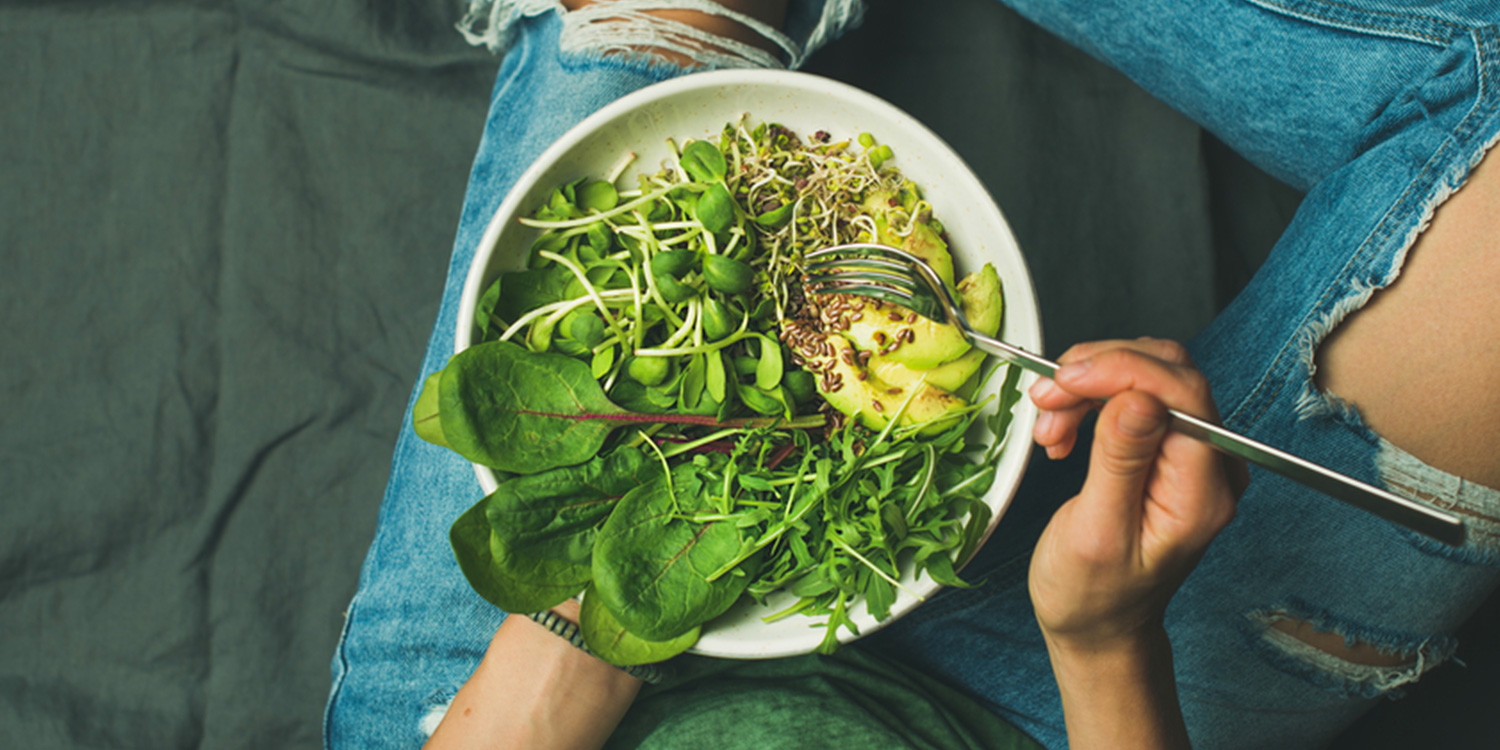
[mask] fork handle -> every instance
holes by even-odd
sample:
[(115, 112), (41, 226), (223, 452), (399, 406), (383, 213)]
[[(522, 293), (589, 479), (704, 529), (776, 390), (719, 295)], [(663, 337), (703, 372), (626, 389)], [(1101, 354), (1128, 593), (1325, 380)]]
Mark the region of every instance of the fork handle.
[[(1223, 427), (1170, 408), (1172, 430), (1204, 442), (1222, 452), (1248, 461), (1360, 509), (1446, 544), (1456, 546), (1463, 543), (1466, 527), (1456, 515), (1400, 496), (1238, 434)], [(1054, 377), (1059, 364), (983, 334), (973, 333), (972, 337), (976, 346), (1011, 363), (1049, 379)]]

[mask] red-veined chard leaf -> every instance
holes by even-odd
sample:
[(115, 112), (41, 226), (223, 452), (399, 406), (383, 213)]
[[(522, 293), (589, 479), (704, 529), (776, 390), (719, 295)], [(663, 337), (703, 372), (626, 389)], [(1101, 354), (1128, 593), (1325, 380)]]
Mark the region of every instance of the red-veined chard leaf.
[[(536, 353), (512, 342), (496, 341), (475, 345), (452, 357), (437, 383), (441, 435), (451, 449), (473, 462), (516, 474), (529, 474), (581, 463), (596, 455), (612, 429), (631, 423), (673, 423), (712, 426), (769, 426), (770, 420), (735, 420), (723, 423), (710, 414), (645, 414), (625, 410), (611, 402), (593, 376), (590, 365), (571, 357), (553, 353)], [(811, 417), (782, 423), (791, 429), (821, 425), (821, 417)]]

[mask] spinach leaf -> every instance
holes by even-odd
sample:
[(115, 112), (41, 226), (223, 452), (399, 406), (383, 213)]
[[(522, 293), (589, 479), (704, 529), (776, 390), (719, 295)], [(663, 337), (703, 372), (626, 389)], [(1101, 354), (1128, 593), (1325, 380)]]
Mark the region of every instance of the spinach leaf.
[(591, 580), (590, 559), (596, 531), (620, 497), (652, 476), (657, 471), (637, 449), (623, 449), (605, 458), (597, 458), (583, 465), (512, 478), (462, 516), (450, 532), (454, 553), (471, 585), (482, 597), (509, 612), (532, 612), (547, 609), (578, 593)]
[(442, 430), (438, 393), (442, 371), (438, 371), (428, 376), (425, 380), (413, 409), (413, 427), (417, 435), (428, 442), (445, 448), (449, 447)]
[(528, 568), (512, 564), (507, 548), (495, 543), (495, 535), (486, 516), (487, 498), (478, 502), (456, 520), (450, 529), (450, 541), (461, 569), (470, 585), (481, 597), (507, 611), (514, 612), (541, 611), (578, 593), (587, 583), (587, 578), (581, 581), (570, 580), (559, 572), (568, 569), (566, 563), (547, 560), (535, 561)]
[(584, 592), (579, 624), (586, 643), (593, 654), (612, 664), (623, 666), (643, 664), (663, 661), (688, 649), (698, 640), (702, 628), (695, 627), (672, 639), (665, 641), (647, 641), (625, 629), (593, 593), (591, 588)]
[(695, 512), (713, 509), (695, 465), (687, 463), (674, 466), (669, 479), (661, 476), (624, 496), (598, 535), (593, 554), (594, 593), (624, 627), (632, 633), (647, 640), (662, 641), (676, 638), (728, 609), (753, 578), (744, 568), (755, 566), (752, 560), (712, 582), (707, 577), (735, 558), (741, 550), (741, 533), (732, 522), (695, 523), (688, 518)]

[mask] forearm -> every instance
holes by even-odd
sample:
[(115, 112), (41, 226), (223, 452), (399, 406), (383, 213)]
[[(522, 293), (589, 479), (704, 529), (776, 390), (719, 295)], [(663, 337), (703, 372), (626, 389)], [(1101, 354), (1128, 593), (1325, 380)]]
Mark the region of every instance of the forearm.
[(1075, 750), (1148, 748), (1154, 750), (1190, 747), (1178, 702), (1170, 646), (1164, 631), (1158, 630), (1131, 643), (1091, 648), (1047, 637), (1047, 645), (1061, 695), (1070, 747)]
[(493, 638), (483, 661), (457, 695), (440, 726), (426, 745), (429, 750), (448, 748), (599, 748), (614, 730), (641, 687), (641, 681), (579, 649), (524, 616), (508, 616)]

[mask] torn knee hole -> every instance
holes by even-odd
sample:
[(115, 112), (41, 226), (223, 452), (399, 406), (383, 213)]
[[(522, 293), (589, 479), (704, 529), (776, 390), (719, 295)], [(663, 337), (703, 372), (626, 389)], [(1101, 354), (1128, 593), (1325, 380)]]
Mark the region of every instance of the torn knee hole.
[(1331, 631), (1319, 630), (1310, 622), (1290, 617), (1283, 613), (1270, 613), (1281, 617), (1270, 621), (1269, 627), (1281, 632), (1312, 648), (1349, 663), (1367, 666), (1386, 667), (1410, 666), (1417, 662), (1416, 653), (1397, 651), (1386, 651), (1367, 643), (1352, 639)]
[(795, 62), (801, 52), (798, 46), (771, 24), (709, 0), (564, 0), (564, 27), (560, 42), (560, 51), (604, 56), (643, 54), (685, 67), (785, 67), (784, 57)]
[(1273, 666), (1346, 696), (1366, 698), (1400, 695), (1402, 686), (1420, 679), (1427, 671), (1451, 658), (1457, 642), (1448, 636), (1414, 636), (1347, 621), (1313, 607), (1254, 610), (1247, 614), (1264, 654)]

